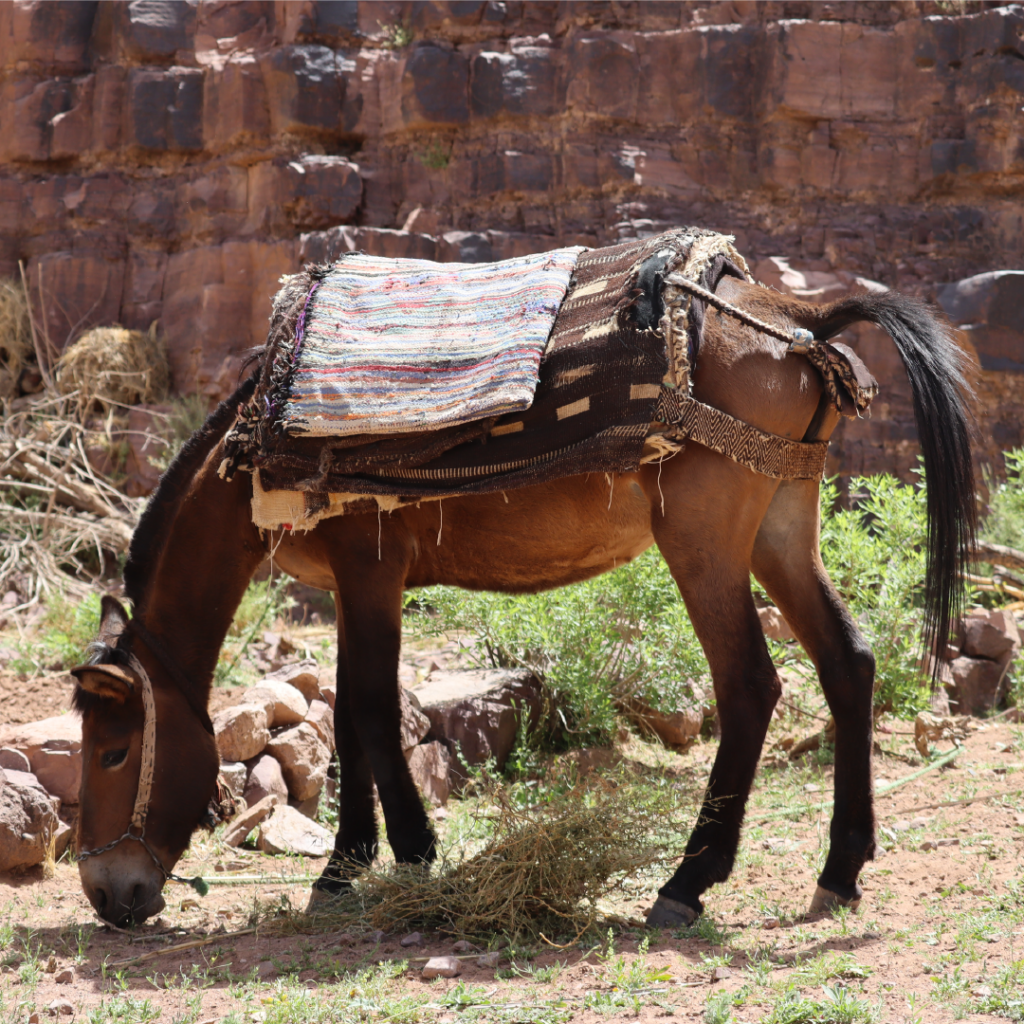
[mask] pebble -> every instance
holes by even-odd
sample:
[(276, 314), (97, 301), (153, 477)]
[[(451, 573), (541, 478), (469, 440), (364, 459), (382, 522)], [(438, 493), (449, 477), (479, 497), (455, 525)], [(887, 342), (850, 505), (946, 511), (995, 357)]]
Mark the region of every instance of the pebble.
[(492, 951), (483, 955), (476, 960), (476, 965), (481, 968), (496, 968), (500, 962), (501, 956), (500, 952), (496, 951)]
[(809, 783), (803, 786), (804, 792), (812, 793), (816, 793), (821, 791), (821, 787), (818, 785), (813, 783)]
[(428, 960), (422, 971), (422, 977), (427, 981), (438, 977), (451, 978), (458, 976), (461, 971), (461, 964), (456, 958), (448, 956), (434, 957)]
[(930, 822), (934, 820), (934, 816), (929, 816), (927, 817), (921, 817), (913, 819), (909, 823), (909, 828), (914, 829), (923, 828), (927, 826)]
[(357, 940), (355, 936), (348, 932), (341, 932), (336, 938), (337, 944), (341, 946), (351, 946), (356, 944)]
[(466, 954), (480, 951), (480, 947), (473, 944), (467, 940), (463, 939), (456, 942), (453, 946), (453, 952), (460, 954)]
[(937, 849), (938, 845), (935, 841), (927, 840), (920, 844), (919, 849), (921, 851), (929, 851)]
[(717, 966), (712, 973), (712, 981), (713, 983), (722, 981), (732, 977), (733, 973), (731, 969), (725, 966)]
[(75, 978), (75, 967), (68, 967), (56, 974), (55, 980), (56, 984), (70, 984), (74, 982)]
[(766, 929), (777, 929), (780, 925), (780, 918), (773, 916), (766, 916), (763, 921), (763, 927)]
[(269, 961), (261, 962), (257, 969), (259, 977), (263, 980), (271, 979), (277, 976), (279, 972), (275, 966)]
[(34, 1012), (28, 1016), (28, 1024), (40, 1024), (40, 1016), (38, 1012)]
[(939, 847), (959, 846), (960, 842), (959, 838), (944, 838), (938, 840), (936, 844)]
[(50, 1016), (67, 1015), (74, 1015), (74, 1008), (71, 1002), (65, 999), (56, 999), (47, 1006), (47, 1012)]
[(405, 948), (414, 947), (422, 947), (424, 944), (424, 940), (422, 934), (418, 932), (414, 932), (404, 936), (400, 941), (400, 945)]
[(366, 933), (363, 937), (363, 941), (367, 943), (380, 944), (386, 937), (386, 933), (380, 929)]

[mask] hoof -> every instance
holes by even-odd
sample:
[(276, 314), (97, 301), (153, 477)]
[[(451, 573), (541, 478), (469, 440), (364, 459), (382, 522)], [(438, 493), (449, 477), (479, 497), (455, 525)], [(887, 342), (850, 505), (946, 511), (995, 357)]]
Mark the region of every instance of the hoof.
[(846, 899), (834, 892), (818, 885), (809, 909), (809, 914), (829, 913), (840, 907), (847, 907), (854, 911), (859, 907), (860, 898)]
[(683, 928), (691, 926), (699, 916), (699, 912), (686, 904), (663, 896), (659, 896), (646, 920), (646, 928)]

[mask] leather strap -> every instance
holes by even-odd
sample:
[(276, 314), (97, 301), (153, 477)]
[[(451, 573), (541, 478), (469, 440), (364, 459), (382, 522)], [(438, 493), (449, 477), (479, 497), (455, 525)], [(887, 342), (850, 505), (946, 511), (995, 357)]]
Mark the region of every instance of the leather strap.
[(801, 442), (763, 431), (728, 414), (672, 389), (663, 386), (656, 415), (659, 420), (675, 427), (680, 434), (758, 473), (776, 479), (823, 479), (829, 441)]

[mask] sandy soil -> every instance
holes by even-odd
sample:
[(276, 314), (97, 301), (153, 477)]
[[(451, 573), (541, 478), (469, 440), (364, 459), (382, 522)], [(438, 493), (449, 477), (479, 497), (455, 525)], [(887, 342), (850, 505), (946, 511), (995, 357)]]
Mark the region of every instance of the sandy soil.
[[(79, 1019), (115, 1017), (125, 999), (149, 1000), (149, 1011), (162, 1010), (161, 1021), (267, 1020), (265, 1008), (349, 996), (352, 972), (382, 961), (410, 961), (392, 987), (395, 995), (430, 1001), (420, 1019), (461, 1020), (457, 1010), (442, 1012), (437, 1003), (458, 984), (483, 985), (489, 1004), (511, 1002), (522, 1008), (502, 1011), (502, 1019), (607, 1019), (608, 1015), (703, 1020), (708, 996), (749, 986), (746, 1002), (733, 1008), (732, 1021), (762, 1021), (791, 986), (815, 999), (829, 964), (846, 979), (823, 980), (841, 986), (871, 1007), (876, 1020), (918, 1022), (997, 1019), (971, 1008), (983, 1004), (1000, 970), (1018, 963), (1024, 947), (1024, 903), (1019, 888), (1024, 863), (1024, 780), (1021, 727), (1006, 724), (983, 725), (966, 740), (963, 753), (952, 766), (923, 776), (878, 798), (879, 827), (883, 844), (892, 848), (866, 867), (865, 896), (858, 914), (807, 918), (804, 914), (826, 839), (828, 822), (816, 807), (830, 793), (832, 768), (791, 766), (778, 753), (767, 752), (751, 806), (740, 858), (731, 879), (707, 896), (709, 924), (703, 936), (654, 935), (644, 961), (652, 976), (664, 973), (627, 1006), (606, 1006), (604, 1014), (586, 1007), (597, 998), (615, 1001), (611, 962), (576, 945), (560, 951), (540, 943), (534, 949), (512, 950), (520, 975), (509, 977), (508, 949), (497, 973), (465, 959), (461, 978), (426, 982), (419, 976), (424, 956), (450, 954), (457, 935), (425, 935), (425, 946), (403, 949), (400, 932), (365, 942), (369, 924), (340, 933), (288, 909), (303, 909), (308, 884), (216, 885), (201, 899), (184, 886), (170, 885), (167, 910), (159, 918), (128, 935), (98, 923), (78, 886), (76, 868), (60, 863), (51, 879), (38, 870), (23, 877), (0, 879), (0, 996), (5, 1020), (21, 1020), (65, 998)], [(222, 879), (232, 872), (245, 875), (318, 872), (322, 864), (224, 849), (215, 839), (198, 841), (178, 870)], [(701, 784), (715, 745), (708, 741), (679, 756), (632, 739), (617, 754), (653, 760), (676, 778)], [(903, 723), (883, 737), (875, 774), (882, 780), (899, 780), (915, 771)], [(642, 930), (627, 928), (615, 941), (623, 965), (635, 961)], [(655, 882), (621, 910), (641, 918), (652, 901)], [(809, 810), (798, 817), (767, 817), (786, 799)], [(712, 957), (727, 957), (730, 976), (714, 982)], [(195, 973), (207, 986), (198, 998), (181, 978)], [(77, 963), (76, 977), (70, 984), (56, 984), (60, 969)], [(262, 922), (254, 933), (234, 935), (248, 926), (256, 909)], [(926, 840), (958, 840), (927, 852), (919, 849)], [(214, 941), (186, 950), (175, 945), (205, 938)], [(975, 801), (941, 809), (932, 805), (947, 800)], [(26, 948), (38, 948), (37, 960), (27, 959)], [(950, 979), (958, 986), (956, 999), (948, 993)], [(484, 946), (495, 937), (472, 936)]]

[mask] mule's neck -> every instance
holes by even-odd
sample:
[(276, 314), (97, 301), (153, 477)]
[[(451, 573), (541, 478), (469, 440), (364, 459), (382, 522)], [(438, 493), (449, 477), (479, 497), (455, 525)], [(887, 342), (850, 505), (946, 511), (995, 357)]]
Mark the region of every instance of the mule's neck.
[(165, 542), (145, 584), (142, 600), (137, 603), (135, 612), (175, 664), (181, 685), (190, 686), (189, 697), (204, 708), (207, 703), (219, 652), (251, 577), (267, 553), (251, 518), (251, 479), (247, 473), (237, 473), (230, 483), (219, 478), (216, 469), (222, 457), (219, 445), (199, 470), (169, 526)]

